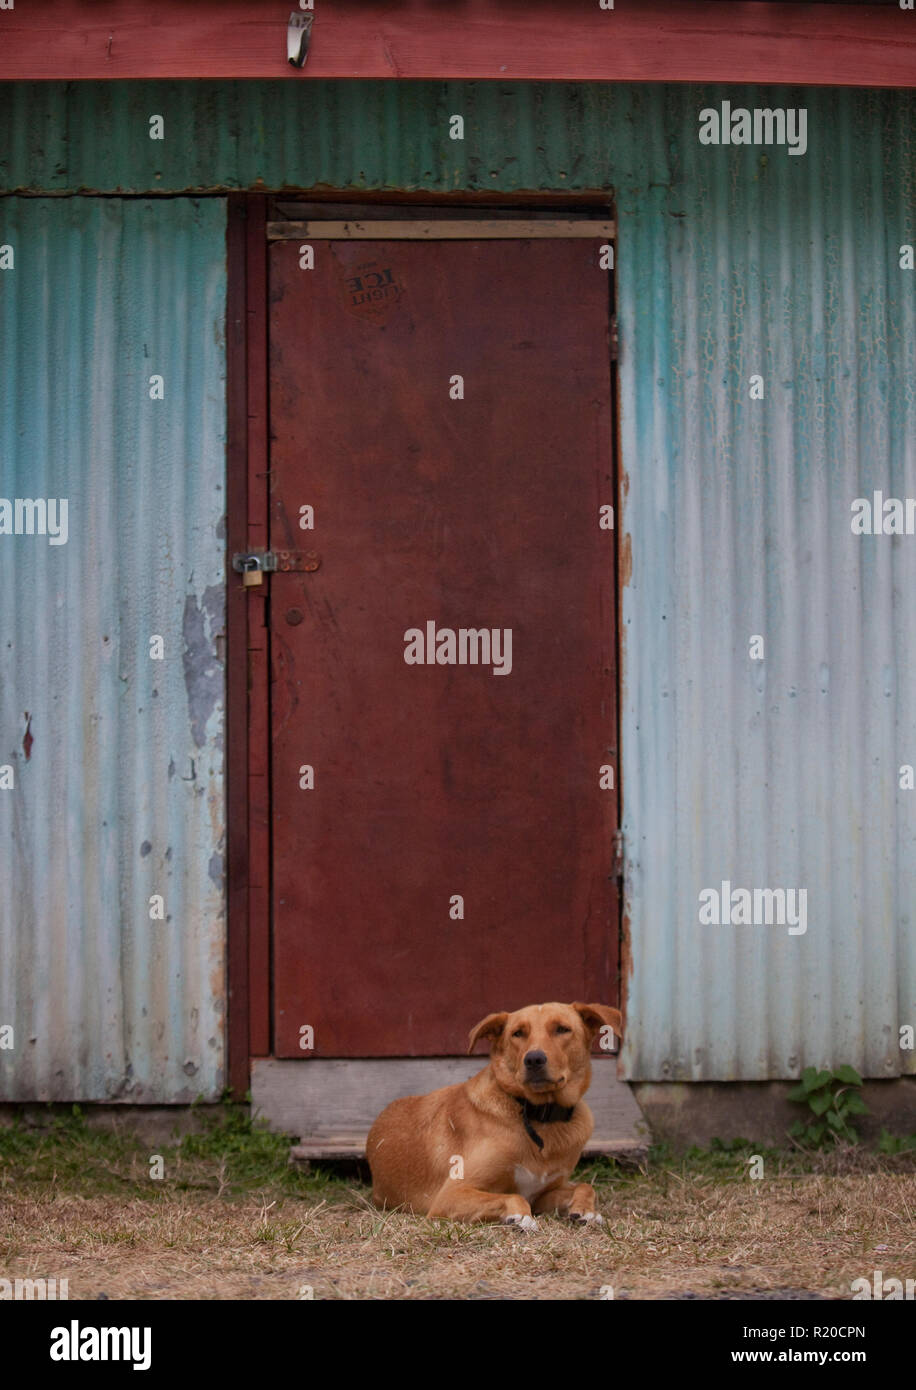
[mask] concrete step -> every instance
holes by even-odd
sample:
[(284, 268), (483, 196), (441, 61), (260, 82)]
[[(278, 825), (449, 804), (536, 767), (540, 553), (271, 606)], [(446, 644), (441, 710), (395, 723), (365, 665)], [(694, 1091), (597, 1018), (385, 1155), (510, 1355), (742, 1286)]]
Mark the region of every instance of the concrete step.
[[(256, 1059), (252, 1065), (252, 1110), (275, 1131), (294, 1135), (298, 1141), (291, 1152), (291, 1162), (307, 1162), (314, 1159), (352, 1159), (365, 1157), (365, 1141), (374, 1118), (390, 1101), (403, 1096), (420, 1094), (469, 1078), (486, 1066), (486, 1057), (451, 1058), (331, 1059)], [(586, 1099), (595, 1116), (595, 1131), (583, 1157), (611, 1156), (628, 1163), (641, 1163), (647, 1154), (650, 1134), (629, 1085), (617, 1078), (615, 1058), (593, 1058), (593, 1078)]]

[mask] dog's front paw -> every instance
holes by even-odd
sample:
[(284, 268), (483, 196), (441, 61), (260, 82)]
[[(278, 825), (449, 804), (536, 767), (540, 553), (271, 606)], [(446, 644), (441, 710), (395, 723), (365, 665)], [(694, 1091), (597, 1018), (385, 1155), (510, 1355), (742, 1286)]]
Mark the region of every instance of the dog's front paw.
[(585, 1211), (583, 1212), (573, 1211), (568, 1212), (568, 1218), (572, 1223), (580, 1225), (587, 1225), (592, 1223), (599, 1224), (604, 1224), (604, 1218), (600, 1213), (593, 1211)]
[(538, 1229), (538, 1224), (535, 1218), (528, 1214), (510, 1214), (502, 1217), (502, 1224), (512, 1226), (524, 1231), (534, 1231)]

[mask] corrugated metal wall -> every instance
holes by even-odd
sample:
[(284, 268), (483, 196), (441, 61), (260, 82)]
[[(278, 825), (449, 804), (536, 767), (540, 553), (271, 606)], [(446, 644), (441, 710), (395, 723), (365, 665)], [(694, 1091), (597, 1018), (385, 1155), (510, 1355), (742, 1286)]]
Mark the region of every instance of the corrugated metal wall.
[[(853, 536), (850, 503), (878, 488), (893, 497), (916, 496), (916, 274), (899, 267), (899, 246), (915, 240), (916, 103), (911, 95), (773, 91), (731, 92), (734, 106), (807, 106), (809, 145), (802, 158), (778, 149), (703, 147), (696, 138), (699, 99), (685, 90), (660, 99), (651, 126), (667, 150), (663, 186), (630, 199), (620, 229), (622, 453), (630, 485), (622, 524), (632, 543), (632, 579), (624, 591), (623, 779), (633, 950), (626, 1063), (630, 1076), (648, 1079), (757, 1079), (793, 1076), (806, 1064), (849, 1062), (876, 1078), (916, 1070), (914, 1053), (899, 1050), (898, 1026), (916, 1019), (916, 792), (898, 791), (898, 767), (916, 758), (916, 537)], [(724, 880), (741, 888), (807, 888), (807, 932), (794, 936), (781, 926), (700, 925), (697, 895)], [(752, 634), (765, 637), (765, 660), (748, 658)], [(763, 375), (765, 400), (749, 399), (749, 378)]]
[[(307, 81), (206, 82), (0, 83), (0, 187), (12, 190), (62, 192), (86, 191), (155, 192), (254, 187), (338, 187), (436, 190), (607, 187), (612, 166), (621, 167), (617, 152), (640, 155), (626, 126), (632, 100), (646, 89), (617, 89), (587, 84)], [(466, 116), (465, 141), (449, 139), (449, 118), (454, 112)], [(164, 140), (150, 140), (150, 117), (164, 117)]]
[[(916, 1021), (916, 793), (897, 791), (897, 766), (916, 761), (916, 628), (910, 610), (916, 537), (852, 537), (849, 503), (879, 487), (889, 496), (914, 495), (915, 273), (899, 270), (897, 247), (915, 239), (916, 100), (912, 93), (729, 88), (432, 83), (35, 84), (0, 90), (0, 181), (9, 187), (65, 191), (310, 186), (500, 191), (613, 189), (619, 226), (617, 263), (622, 451), (628, 486), (620, 531), (632, 568), (623, 592), (623, 787), (632, 965), (624, 1068), (636, 1079), (757, 1079), (796, 1075), (805, 1063), (850, 1061), (875, 1077), (916, 1070), (915, 1056), (896, 1047), (898, 1024)], [(808, 153), (698, 145), (698, 111), (725, 98), (744, 106), (807, 107)], [(700, 926), (697, 894), (726, 878), (736, 887), (808, 889), (808, 932), (794, 936), (777, 927)], [(166, 142), (148, 140), (149, 115), (166, 114)], [(465, 142), (448, 140), (448, 116), (465, 115)], [(748, 640), (759, 633), (766, 641), (764, 662), (749, 661)], [(765, 400), (749, 400), (748, 377), (763, 374)]]
[[(15, 269), (0, 272), (0, 496), (68, 499), (67, 544), (34, 534), (0, 535), (0, 764), (13, 769), (14, 790), (0, 790), (0, 1022), (14, 1025), (15, 1049), (0, 1051), (0, 1099), (166, 1101), (219, 1096), (224, 1076), (223, 616), (225, 200), (0, 199), (0, 243), (14, 247)], [(162, 375), (165, 399), (150, 399), (149, 377)], [(150, 919), (152, 895), (164, 898), (164, 920)], [(163, 638), (164, 660), (150, 659), (153, 637)]]

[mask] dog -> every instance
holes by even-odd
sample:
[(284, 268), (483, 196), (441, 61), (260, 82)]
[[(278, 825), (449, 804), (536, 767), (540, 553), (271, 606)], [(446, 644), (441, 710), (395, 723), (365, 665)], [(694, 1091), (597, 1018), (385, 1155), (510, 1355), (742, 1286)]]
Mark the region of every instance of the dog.
[(488, 1015), (470, 1031), (468, 1054), (482, 1038), (491, 1043), (490, 1065), (465, 1082), (392, 1102), (376, 1118), (366, 1143), (373, 1184), (372, 1199), (379, 1207), (404, 1209), (434, 1218), (502, 1223), (533, 1231), (538, 1226), (534, 1216), (554, 1212), (582, 1224), (601, 1222), (592, 1185), (568, 1181), (594, 1128), (593, 1114), (582, 1099), (591, 1081), (590, 1048), (603, 1025), (622, 1037), (622, 1017), (617, 1009), (600, 1004), (549, 1003)]

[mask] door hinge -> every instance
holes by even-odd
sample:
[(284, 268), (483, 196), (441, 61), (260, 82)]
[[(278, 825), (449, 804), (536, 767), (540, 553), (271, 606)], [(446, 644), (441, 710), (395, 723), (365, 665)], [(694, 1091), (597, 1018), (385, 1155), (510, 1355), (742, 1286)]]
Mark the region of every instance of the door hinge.
[(617, 829), (614, 833), (614, 849), (613, 868), (611, 877), (621, 880), (624, 878), (625, 868), (625, 848), (624, 833), (621, 829)]

